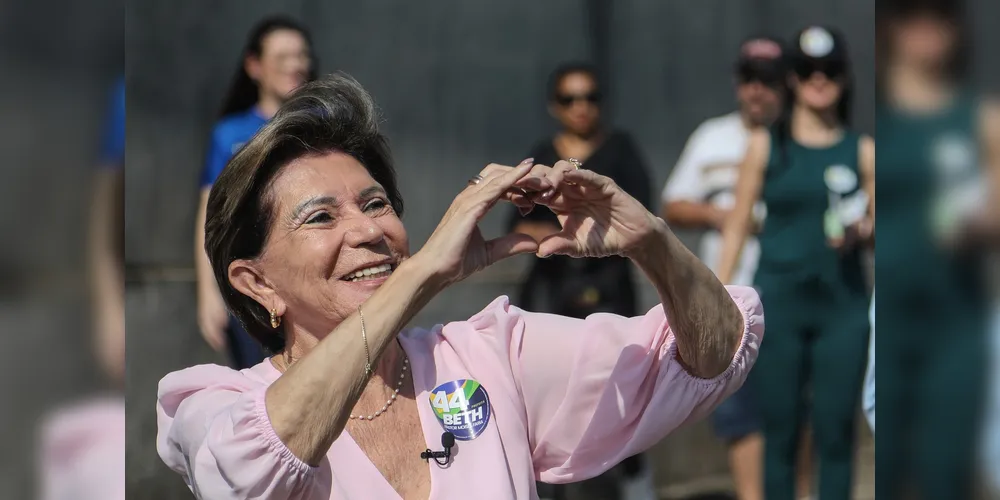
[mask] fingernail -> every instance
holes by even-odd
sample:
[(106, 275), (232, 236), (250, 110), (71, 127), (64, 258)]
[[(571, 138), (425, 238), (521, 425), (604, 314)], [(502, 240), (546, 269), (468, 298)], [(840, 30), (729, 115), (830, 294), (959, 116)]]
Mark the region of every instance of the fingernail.
[(550, 189), (546, 191), (541, 195), (541, 196), (546, 199), (550, 197), (554, 194), (554, 189)]
[(535, 158), (525, 158), (521, 163), (521, 165), (529, 164), (533, 163), (534, 159)]

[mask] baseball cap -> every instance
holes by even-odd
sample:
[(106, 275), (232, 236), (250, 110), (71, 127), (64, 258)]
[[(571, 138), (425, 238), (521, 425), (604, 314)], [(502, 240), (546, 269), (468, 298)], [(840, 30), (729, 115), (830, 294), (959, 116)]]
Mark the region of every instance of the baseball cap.
[(845, 38), (838, 30), (828, 27), (815, 25), (804, 28), (795, 34), (789, 52), (789, 58), (792, 69), (801, 76), (805, 77), (817, 71), (822, 72), (831, 77), (846, 74), (848, 67), (848, 53)]
[(785, 76), (785, 52), (782, 42), (772, 37), (761, 36), (747, 39), (741, 44), (738, 59), (736, 65), (736, 71), (741, 80), (745, 81), (758, 80), (765, 83), (776, 83), (782, 81)]

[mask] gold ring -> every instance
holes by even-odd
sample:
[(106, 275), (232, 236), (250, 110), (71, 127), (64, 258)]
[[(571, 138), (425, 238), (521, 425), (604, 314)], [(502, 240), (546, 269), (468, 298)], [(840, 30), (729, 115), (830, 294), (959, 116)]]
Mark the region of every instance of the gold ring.
[(578, 170), (582, 168), (582, 162), (575, 158), (567, 158), (567, 161), (574, 165), (574, 167)]

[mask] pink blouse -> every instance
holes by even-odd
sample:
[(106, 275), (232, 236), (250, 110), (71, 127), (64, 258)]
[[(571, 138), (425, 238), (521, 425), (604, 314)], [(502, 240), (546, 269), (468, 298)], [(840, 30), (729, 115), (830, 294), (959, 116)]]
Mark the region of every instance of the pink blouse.
[(46, 418), (41, 430), (40, 471), (40, 499), (45, 500), (125, 500), (126, 411), (124, 398), (111, 396), (97, 398), (61, 409)]
[[(510, 305), (507, 297), (500, 297), (470, 319), (428, 329), (414, 328), (400, 334), (399, 339), (410, 360), (422, 428), (429, 449), (440, 450), (443, 430), (442, 406), (485, 400), (478, 389), (457, 401), (451, 392), (435, 399), (437, 386), (455, 380), (475, 380), (488, 396), (486, 407), (473, 405), (464, 423), (484, 412), (489, 416), (473, 440), (457, 440), (451, 463), (444, 468), (430, 461), (431, 499), (467, 498), (490, 499), (537, 498), (534, 480), (563, 484), (596, 476), (633, 454), (646, 450), (679, 426), (703, 417), (741, 386), (755, 360), (764, 331), (762, 308), (755, 290), (745, 287), (727, 287), (744, 316), (745, 327), (740, 347), (727, 371), (713, 379), (697, 379), (686, 372), (676, 360), (676, 346), (663, 310), (658, 305), (643, 316), (627, 318), (609, 314), (594, 314), (584, 320), (524, 311)], [(242, 372), (215, 365), (202, 365), (171, 373), (159, 382), (157, 451), (167, 465), (180, 474), (197, 497), (208, 499), (336, 499), (395, 500), (400, 498), (346, 431), (337, 438), (319, 467), (312, 467), (295, 457), (274, 432), (265, 409), (265, 391), (281, 374), (267, 361)]]

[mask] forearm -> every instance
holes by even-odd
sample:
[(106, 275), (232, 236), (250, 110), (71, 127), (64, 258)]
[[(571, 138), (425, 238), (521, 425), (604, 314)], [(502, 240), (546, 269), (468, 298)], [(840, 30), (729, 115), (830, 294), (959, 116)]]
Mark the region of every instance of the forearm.
[(88, 247), (91, 290), (97, 314), (101, 315), (114, 314), (124, 314), (124, 264), (117, 244), (120, 240), (121, 226), (121, 213), (116, 213), (115, 208), (120, 198), (120, 185), (116, 173), (104, 172), (98, 179), (92, 203)]
[[(312, 465), (317, 465), (346, 425), (349, 415), (368, 381), (365, 371), (366, 355), (361, 319), (356, 312), (345, 320), (303, 358), (295, 363), (266, 391), (266, 407), (274, 430), (288, 448), (299, 458)], [(390, 277), (362, 306), (368, 348), (373, 366), (378, 358), (399, 332), (437, 293), (440, 286), (431, 279), (426, 267), (410, 259), (400, 264)]]
[(674, 201), (665, 203), (662, 210), (664, 219), (674, 227), (680, 227), (692, 229), (716, 229), (720, 227), (723, 217), (722, 212), (716, 207), (710, 204), (704, 203), (698, 203), (687, 201)]
[(208, 191), (204, 189), (200, 202), (198, 211), (196, 217), (194, 259), (197, 284), (197, 292), (199, 297), (208, 294), (220, 294), (214, 275), (209, 258), (205, 249), (205, 227)]
[(743, 331), (743, 315), (724, 286), (707, 267), (680, 242), (663, 221), (659, 221), (658, 229), (648, 242), (629, 255), (652, 283), (656, 289), (676, 340), (679, 356), (692, 375), (704, 378), (712, 378), (724, 372), (738, 349)]
[(749, 232), (749, 216), (738, 218), (738, 216), (734, 216), (724, 224), (722, 232), (722, 247), (716, 268), (718, 271), (718, 278), (722, 283), (727, 283), (731, 280)]

